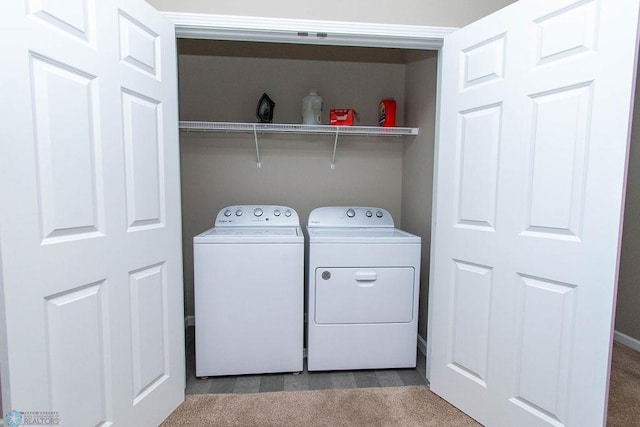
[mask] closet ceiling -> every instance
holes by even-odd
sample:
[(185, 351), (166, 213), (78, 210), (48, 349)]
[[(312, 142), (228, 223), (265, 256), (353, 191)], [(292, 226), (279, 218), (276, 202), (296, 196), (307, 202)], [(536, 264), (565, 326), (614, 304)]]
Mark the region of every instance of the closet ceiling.
[(182, 55), (196, 55), (219, 56), (307, 60), (374, 63), (405, 64), (436, 56), (438, 51), (383, 48), (355, 47), (345, 46), (331, 46), (296, 44), (225, 41), (194, 39), (178, 39), (178, 53)]

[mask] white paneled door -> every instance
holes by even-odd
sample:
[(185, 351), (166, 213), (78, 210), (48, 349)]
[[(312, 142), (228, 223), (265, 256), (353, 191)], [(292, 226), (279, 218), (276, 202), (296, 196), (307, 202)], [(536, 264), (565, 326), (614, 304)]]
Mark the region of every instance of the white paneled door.
[(487, 426), (593, 426), (605, 423), (610, 351), (634, 78), (637, 48), (638, 0), (522, 0), (445, 38), (442, 54), (441, 107), (437, 154), (436, 220), (433, 269), (431, 279), (432, 342), (431, 389)]
[(173, 27), (143, 0), (25, 0), (3, 2), (0, 7), (2, 27), (0, 79), (2, 83), (0, 161), (0, 233), (2, 301), (7, 348), (1, 351), (4, 409), (30, 414), (46, 412), (63, 426), (157, 426), (184, 398), (184, 349), (175, 39)]

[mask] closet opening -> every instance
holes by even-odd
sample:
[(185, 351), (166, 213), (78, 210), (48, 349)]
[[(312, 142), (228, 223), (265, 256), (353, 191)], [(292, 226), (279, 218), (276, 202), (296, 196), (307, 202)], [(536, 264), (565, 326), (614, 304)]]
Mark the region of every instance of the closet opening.
[[(323, 99), (322, 123), (328, 125), (330, 109), (354, 109), (360, 118), (354, 126), (377, 126), (379, 102), (385, 98), (396, 101), (396, 126), (418, 128), (417, 135), (386, 137), (367, 135), (341, 135), (337, 146), (334, 170), (330, 167), (334, 142), (334, 136), (302, 133), (264, 133), (259, 135), (261, 168), (256, 167), (256, 145), (253, 132), (197, 132), (184, 130), (180, 132), (183, 250), (185, 294), (185, 312), (190, 326), (194, 323), (193, 276), (193, 237), (212, 226), (217, 213), (226, 206), (244, 204), (268, 204), (290, 206), (297, 211), (304, 229), (311, 210), (321, 206), (376, 206), (389, 210), (397, 226), (422, 238), (419, 326), (416, 348), (422, 354), (417, 374), (424, 380), (425, 366), (431, 221), (431, 206), (433, 179), (438, 52), (433, 50), (292, 44), (188, 39), (178, 39), (178, 76), (180, 121), (257, 123), (256, 106), (264, 92), (274, 101), (273, 123), (302, 124), (302, 98), (314, 88)], [(187, 378), (194, 390), (205, 387)]]

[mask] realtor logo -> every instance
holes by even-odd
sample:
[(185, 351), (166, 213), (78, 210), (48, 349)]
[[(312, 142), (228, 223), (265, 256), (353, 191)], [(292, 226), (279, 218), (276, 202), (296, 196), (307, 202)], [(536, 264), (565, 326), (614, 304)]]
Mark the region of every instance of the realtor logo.
[(21, 412), (13, 410), (12, 410), (5, 415), (5, 422), (11, 427), (16, 427), (23, 424), (24, 423), (24, 419)]
[[(31, 425), (41, 425), (52, 426), (60, 424), (60, 417), (58, 412), (54, 411), (19, 411), (13, 410), (5, 414), (4, 423), (10, 427), (16, 427), (24, 425), (26, 426)], [(0, 424), (3, 424), (1, 419)]]

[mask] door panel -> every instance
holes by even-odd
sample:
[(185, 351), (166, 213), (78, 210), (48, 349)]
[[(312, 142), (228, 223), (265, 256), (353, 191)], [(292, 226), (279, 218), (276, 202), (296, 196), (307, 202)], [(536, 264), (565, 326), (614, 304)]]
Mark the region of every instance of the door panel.
[(456, 174), (458, 179), (456, 195), (457, 211), (457, 227), (476, 228), (492, 231), (495, 226), (497, 186), (497, 167), (499, 159), (500, 133), (502, 118), (502, 107), (498, 105), (488, 105), (460, 113), (460, 136), (458, 149), (461, 154), (457, 167), (460, 171)]
[(0, 147), (0, 196), (5, 202), (0, 205), (2, 279), (7, 348), (11, 350), (2, 361), (3, 397), (10, 406), (4, 410), (57, 412), (61, 425), (158, 425), (184, 398), (184, 333), (183, 324), (177, 119), (175, 38), (172, 27), (143, 1), (35, 1), (3, 3), (1, 16), (8, 35), (0, 43), (7, 62), (0, 72), (1, 81), (11, 82), (2, 105), (2, 143)]
[(599, 2), (594, 0), (589, 0), (562, 5), (559, 9), (532, 20), (535, 24), (535, 40), (536, 48), (534, 57), (536, 65), (542, 65), (580, 54), (592, 52), (597, 44), (597, 27), (599, 11)]
[(95, 9), (93, 0), (71, 0), (63, 2), (52, 0), (31, 0), (26, 2), (29, 15), (49, 23), (56, 29), (65, 32), (86, 42), (95, 41), (95, 35), (91, 33), (95, 30)]
[(504, 79), (505, 65), (504, 59), (505, 51), (505, 34), (500, 34), (461, 50), (463, 64), (462, 66), (463, 76), (460, 91)]
[(168, 328), (167, 306), (166, 302), (167, 294), (167, 285), (166, 270), (163, 263), (131, 272), (129, 278), (131, 293), (131, 320), (132, 338), (134, 405), (166, 380), (170, 374), (169, 363), (170, 358), (169, 349), (170, 342), (167, 338)]
[(516, 377), (517, 381), (517, 397), (513, 397), (512, 401), (526, 409), (545, 415), (562, 413), (566, 412), (566, 399), (570, 370), (570, 348), (574, 338), (573, 320), (575, 315), (576, 286), (565, 283), (553, 282), (532, 277), (520, 276), (518, 285), (521, 289), (521, 300), (519, 308), (520, 340), (518, 344)]
[[(528, 186), (525, 200), (527, 211), (525, 233), (542, 238), (559, 238), (579, 241), (580, 237), (584, 213), (585, 179), (587, 172), (588, 131), (590, 126), (590, 112), (592, 108), (592, 83), (590, 82), (530, 96), (533, 115), (530, 132), (532, 138), (528, 142)], [(567, 141), (559, 145), (557, 141)]]
[[(49, 243), (95, 237), (102, 234), (104, 218), (104, 207), (102, 177), (96, 165), (100, 164), (99, 127), (95, 109), (98, 95), (96, 77), (80, 70), (35, 53), (30, 53), (30, 60), (34, 114), (34, 141), (37, 160), (37, 171), (40, 221), (43, 243)], [(73, 159), (74, 167), (68, 168), (68, 159)]]
[(162, 152), (162, 135), (158, 134), (161, 117), (161, 105), (158, 100), (148, 99), (142, 95), (123, 90), (122, 94), (126, 174), (127, 205), (128, 229), (131, 232), (155, 226), (164, 226), (163, 222), (165, 209), (163, 196), (164, 190)]
[(451, 356), (451, 368), (486, 388), (489, 334), (490, 306), (493, 281), (492, 269), (485, 266), (458, 261), (454, 261), (454, 297), (453, 306), (454, 316), (451, 328), (452, 341)]
[[(47, 328), (46, 335), (48, 362), (50, 368), (49, 383), (52, 408), (61, 413), (73, 413), (74, 421), (82, 425), (101, 425), (109, 420), (107, 412), (109, 390), (107, 383), (110, 373), (108, 362), (109, 348), (107, 315), (108, 311), (105, 295), (105, 280), (73, 289), (58, 295), (47, 298), (45, 307)], [(82, 407), (77, 407), (73, 402), (83, 402)], [(82, 328), (77, 327), (77, 322), (82, 322)]]
[(122, 62), (128, 64), (139, 71), (146, 73), (158, 79), (160, 78), (160, 62), (161, 54), (159, 50), (159, 35), (121, 10), (119, 14), (120, 28), (120, 58)]
[(432, 338), (431, 389), (486, 425), (600, 425), (605, 422), (608, 371), (626, 165), (637, 46), (638, 1), (613, 2), (593, 0), (532, 1), (522, 0), (445, 38), (442, 54), (441, 105), (437, 164), (434, 259), (431, 281)]

